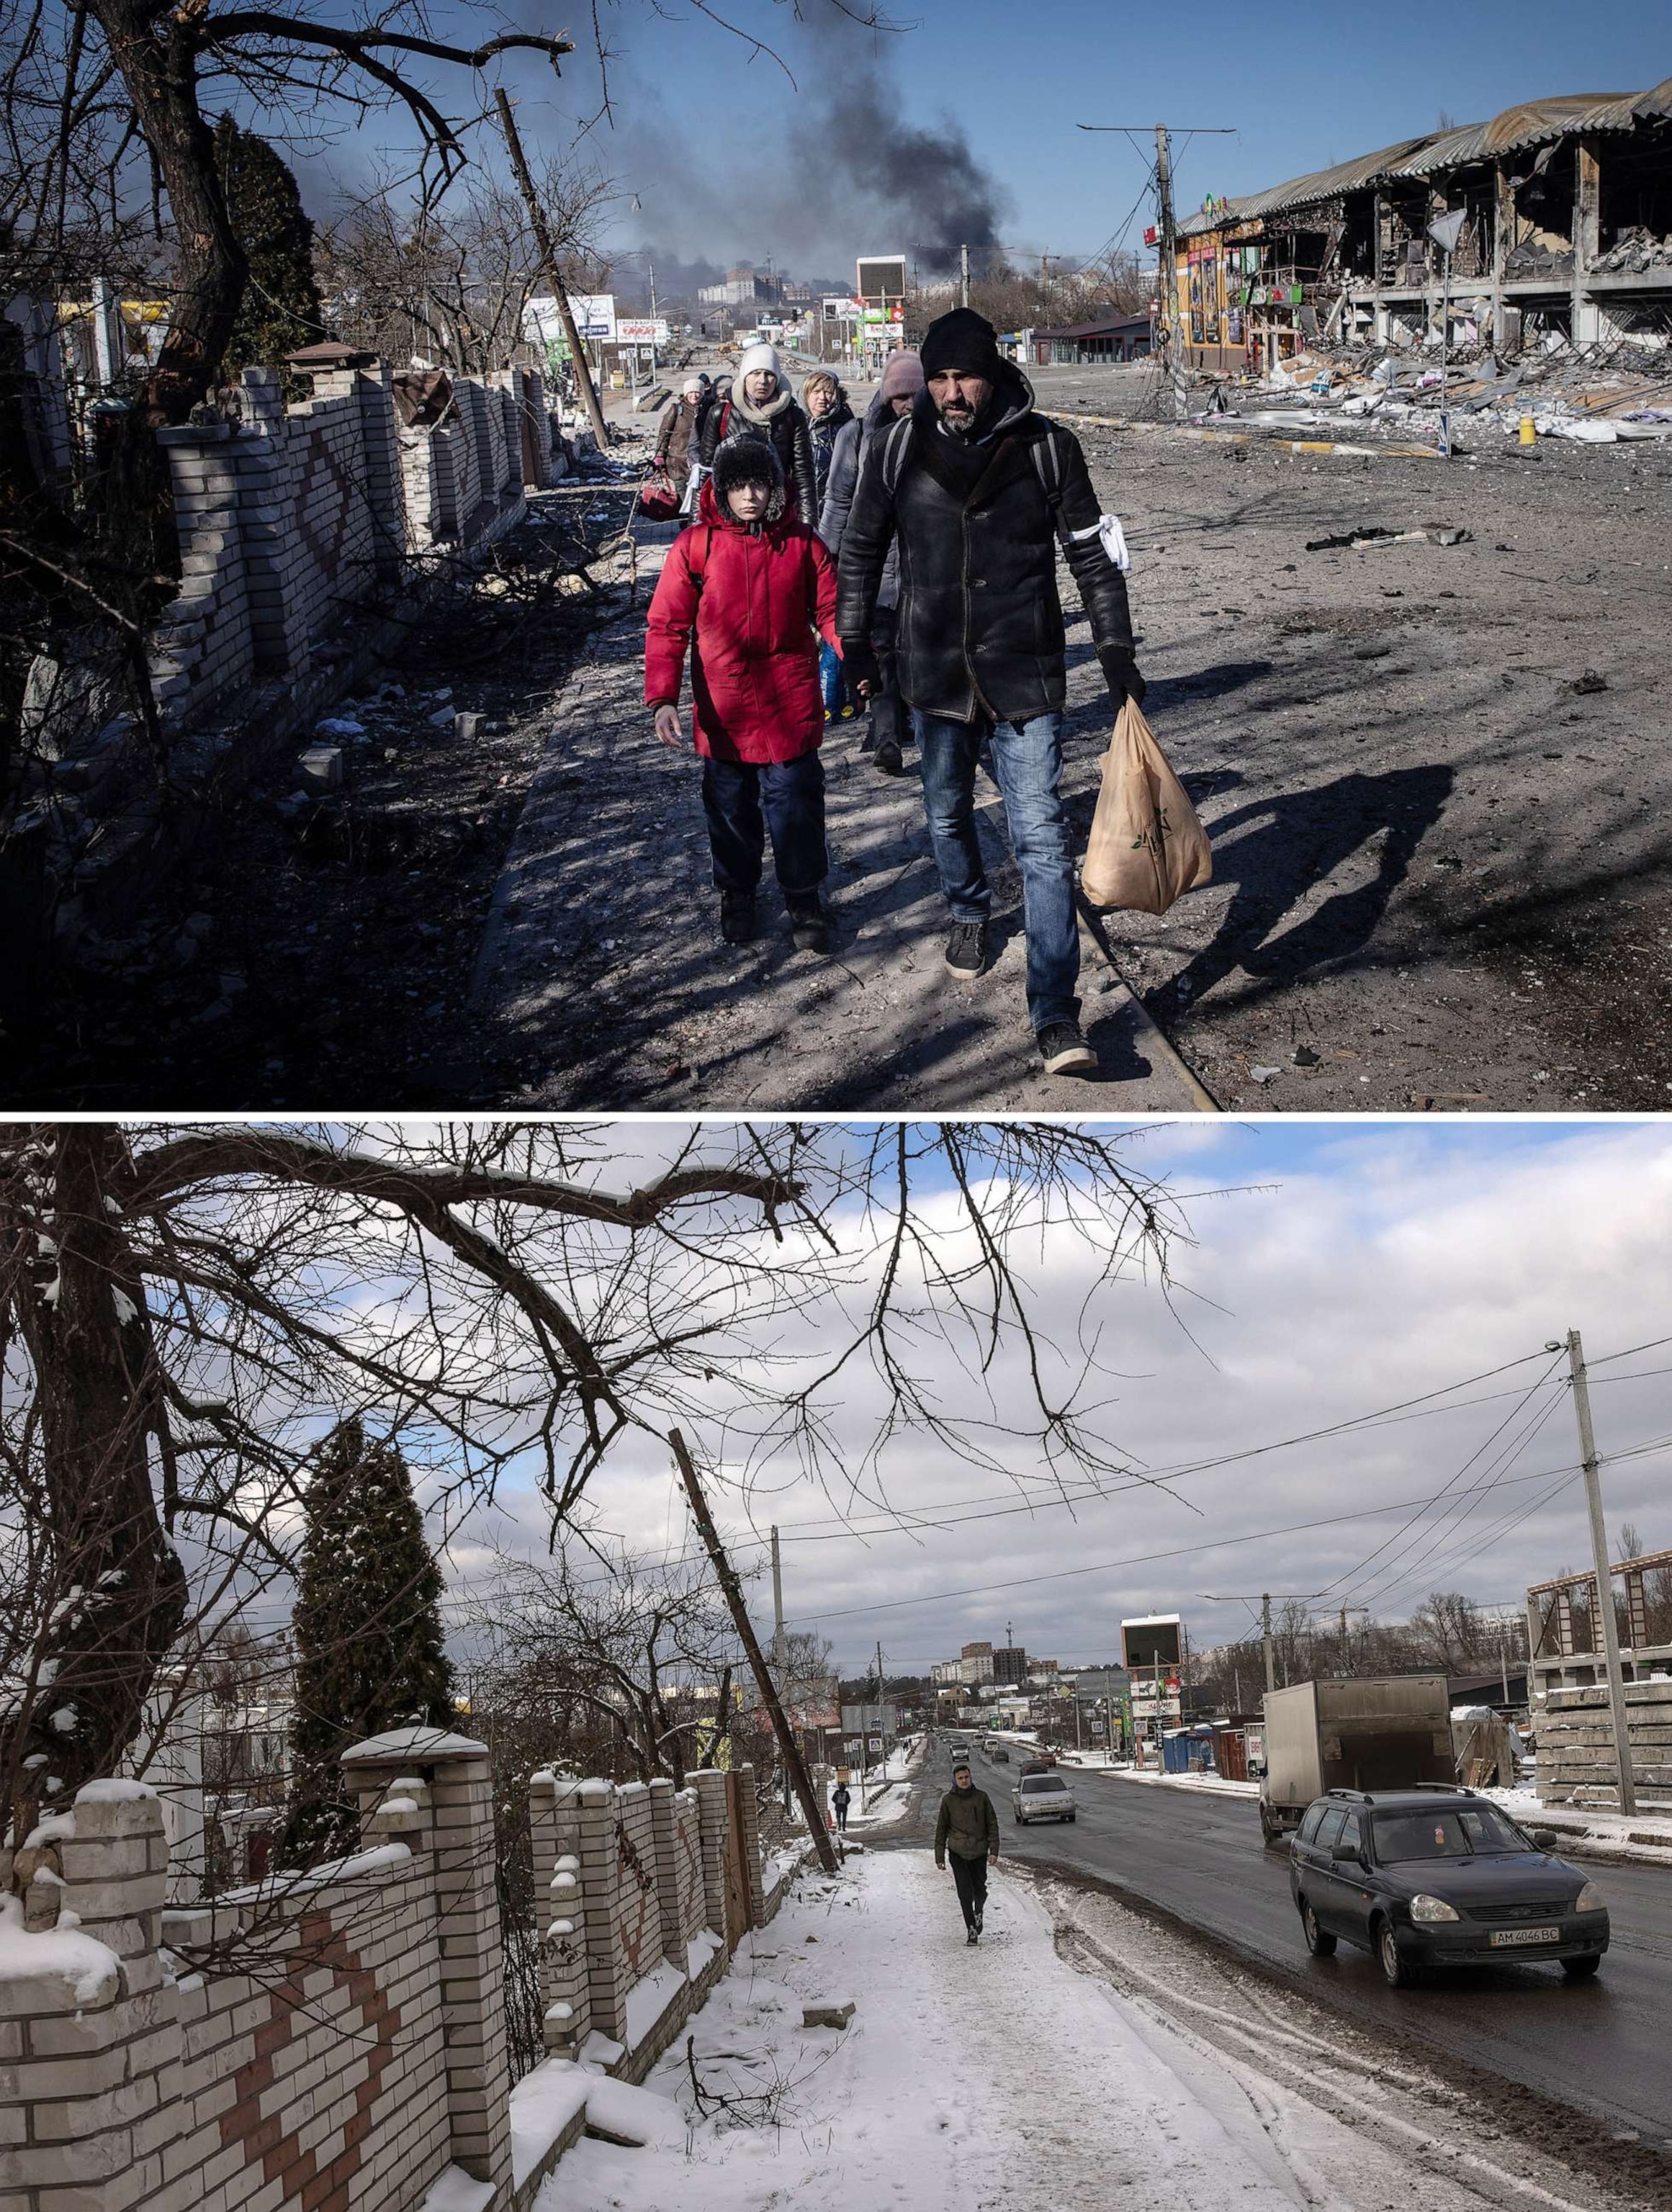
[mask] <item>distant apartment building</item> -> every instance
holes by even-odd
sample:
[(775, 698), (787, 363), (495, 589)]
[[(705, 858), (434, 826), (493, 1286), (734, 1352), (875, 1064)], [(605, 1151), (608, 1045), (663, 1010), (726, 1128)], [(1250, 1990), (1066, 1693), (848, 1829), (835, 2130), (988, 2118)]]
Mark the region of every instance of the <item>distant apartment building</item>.
[[(778, 303), (787, 296), (784, 281), (772, 271), (763, 272), (746, 264), (730, 270), (720, 283), (701, 288), (696, 295), (700, 305), (714, 307), (750, 307)], [(800, 289), (802, 298), (809, 296), (806, 287)]]
[(996, 1649), (992, 1652), (991, 1680), (997, 1685), (1016, 1686), (1024, 1684), (1029, 1679), (1027, 1655), (1023, 1646), (1007, 1646)]

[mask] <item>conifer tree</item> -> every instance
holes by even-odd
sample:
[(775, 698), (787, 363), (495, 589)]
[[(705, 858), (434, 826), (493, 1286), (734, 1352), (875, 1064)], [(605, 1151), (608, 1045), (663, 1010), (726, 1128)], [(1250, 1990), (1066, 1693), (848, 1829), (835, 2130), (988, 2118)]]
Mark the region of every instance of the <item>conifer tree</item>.
[(286, 164), (263, 138), (240, 129), (230, 115), (223, 115), (215, 132), (216, 161), (233, 231), (247, 259), (248, 273), (235, 325), (223, 356), (222, 374), (230, 380), (246, 365), (278, 363), (288, 354), (324, 336), (321, 304), (313, 267), (313, 225), (304, 211), (295, 179)]
[(392, 1440), (368, 1439), (359, 1419), (340, 1424), (321, 1446), (306, 1499), (307, 1517), (293, 1625), (297, 1658), (295, 1716), (292, 1722), (290, 1813), (283, 1853), (285, 1864), (307, 1864), (354, 1848), (357, 1835), (354, 1803), (337, 1761), (350, 1744), (393, 1728), (419, 1723), (448, 1730), (454, 1723), (453, 1681), (441, 1620), (441, 1577), (429, 1549), (405, 1462)]

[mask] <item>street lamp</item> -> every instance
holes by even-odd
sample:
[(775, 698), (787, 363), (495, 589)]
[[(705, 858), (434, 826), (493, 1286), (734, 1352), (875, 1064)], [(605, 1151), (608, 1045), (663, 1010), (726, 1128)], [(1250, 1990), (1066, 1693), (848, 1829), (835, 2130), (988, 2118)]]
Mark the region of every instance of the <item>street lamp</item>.
[(1456, 210), (1438, 216), (1427, 225), (1427, 235), (1443, 250), (1443, 276), (1441, 385), (1438, 450), (1442, 457), (1450, 457), (1448, 402), (1450, 286), (1452, 258), (1467, 220), (1467, 210)]

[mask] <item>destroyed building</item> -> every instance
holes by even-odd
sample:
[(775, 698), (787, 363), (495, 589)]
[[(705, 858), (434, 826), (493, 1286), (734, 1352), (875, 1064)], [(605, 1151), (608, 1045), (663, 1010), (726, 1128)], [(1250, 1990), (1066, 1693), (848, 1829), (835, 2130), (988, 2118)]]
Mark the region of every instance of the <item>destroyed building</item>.
[[(1437, 131), (1249, 195), (1211, 200), (1178, 225), (1176, 325), (1191, 366), (1268, 371), (1318, 343), (1421, 344), (1447, 316), (1451, 342), (1506, 350), (1552, 337), (1584, 347), (1632, 336), (1663, 346), (1672, 331), (1672, 77), (1649, 91), (1626, 94), (1566, 94), (1520, 104), (1485, 122)], [(1449, 264), (1427, 226), (1447, 211), (1464, 217)]]

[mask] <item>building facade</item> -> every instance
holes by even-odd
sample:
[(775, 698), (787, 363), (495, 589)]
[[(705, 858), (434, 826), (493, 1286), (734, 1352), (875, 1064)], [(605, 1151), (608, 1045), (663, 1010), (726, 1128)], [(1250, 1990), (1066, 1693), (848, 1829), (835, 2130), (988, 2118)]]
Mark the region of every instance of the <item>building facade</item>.
[[(1672, 77), (1645, 93), (1561, 96), (1523, 103), (1485, 122), (1426, 134), (1250, 195), (1210, 201), (1179, 224), (1176, 322), (1187, 360), (1198, 367), (1270, 370), (1314, 343), (1420, 343), (1444, 313), (1455, 340), (1511, 349), (1527, 337), (1553, 334), (1581, 345), (1660, 329), (1672, 299)], [(1461, 233), (1449, 258), (1429, 234), (1429, 223), (1448, 211), (1462, 215)]]

